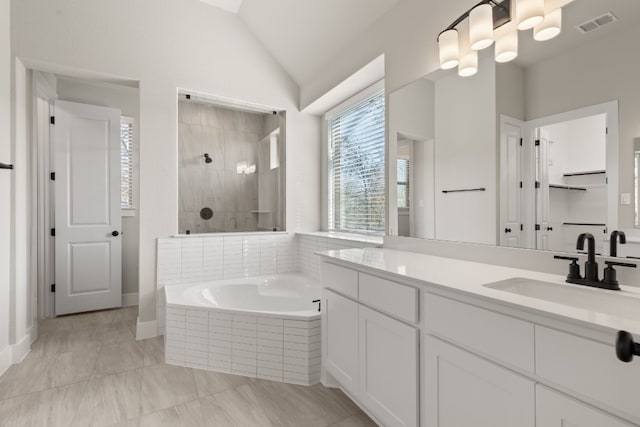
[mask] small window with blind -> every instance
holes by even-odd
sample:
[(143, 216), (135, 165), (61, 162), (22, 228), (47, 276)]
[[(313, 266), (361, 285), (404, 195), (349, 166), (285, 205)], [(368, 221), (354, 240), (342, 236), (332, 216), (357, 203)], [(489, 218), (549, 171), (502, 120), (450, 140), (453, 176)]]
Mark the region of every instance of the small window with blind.
[(409, 159), (403, 158), (397, 158), (397, 208), (410, 208), (409, 185), (410, 163)]
[(384, 233), (385, 227), (385, 105), (384, 91), (376, 93), (355, 105), (331, 117), (328, 121), (329, 146), (328, 151), (328, 225), (330, 230), (339, 231)]
[(133, 118), (123, 116), (121, 119), (121, 126), (120, 130), (121, 134), (121, 147), (120, 151), (121, 155), (121, 209), (134, 209), (134, 151), (133, 142), (134, 122)]

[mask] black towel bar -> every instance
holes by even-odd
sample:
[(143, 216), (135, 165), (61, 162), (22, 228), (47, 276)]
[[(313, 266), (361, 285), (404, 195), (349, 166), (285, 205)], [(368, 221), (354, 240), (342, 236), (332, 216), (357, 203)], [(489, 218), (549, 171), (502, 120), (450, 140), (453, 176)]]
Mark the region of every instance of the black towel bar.
[(469, 189), (449, 190), (442, 190), (442, 193), (446, 194), (448, 193), (467, 192), (486, 191), (486, 188), (471, 188)]
[(7, 169), (11, 170), (14, 169), (14, 166), (10, 164), (8, 164), (0, 163), (0, 169)]

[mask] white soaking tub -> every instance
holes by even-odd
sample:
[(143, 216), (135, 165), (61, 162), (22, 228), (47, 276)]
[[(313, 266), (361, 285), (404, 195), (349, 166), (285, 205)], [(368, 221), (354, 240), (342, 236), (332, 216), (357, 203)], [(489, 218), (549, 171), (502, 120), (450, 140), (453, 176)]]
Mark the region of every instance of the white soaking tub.
[(290, 273), (249, 278), (235, 279), (164, 287), (165, 307), (165, 363), (306, 385), (318, 382), (320, 377), (320, 314), (316, 300), (320, 299), (321, 285), (301, 274)]

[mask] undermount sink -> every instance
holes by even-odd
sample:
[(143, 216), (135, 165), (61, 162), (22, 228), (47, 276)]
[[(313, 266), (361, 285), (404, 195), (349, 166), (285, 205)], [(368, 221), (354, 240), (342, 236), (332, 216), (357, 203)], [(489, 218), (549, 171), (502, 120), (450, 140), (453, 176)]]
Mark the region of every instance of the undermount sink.
[(550, 302), (597, 312), (640, 322), (640, 295), (622, 291), (609, 291), (577, 285), (551, 283), (522, 278), (515, 278), (484, 285), (486, 287), (522, 296), (534, 298)]

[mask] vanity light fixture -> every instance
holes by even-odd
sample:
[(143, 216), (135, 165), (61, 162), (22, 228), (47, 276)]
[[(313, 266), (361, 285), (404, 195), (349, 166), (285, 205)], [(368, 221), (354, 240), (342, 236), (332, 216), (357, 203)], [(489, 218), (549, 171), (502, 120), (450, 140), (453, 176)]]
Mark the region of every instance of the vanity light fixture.
[(533, 37), (537, 41), (544, 41), (549, 40), (555, 37), (560, 34), (561, 30), (562, 18), (562, 10), (563, 9), (559, 8), (545, 15), (544, 20), (539, 24), (534, 27)]
[(506, 33), (495, 41), (495, 61), (499, 63), (505, 63), (514, 60), (518, 55), (518, 31), (514, 29), (514, 30)]
[(471, 49), (475, 51), (484, 49), (490, 46), (494, 42), (493, 31), (493, 7), (489, 4), (482, 4), (472, 9), (469, 15), (469, 36)]
[[(501, 63), (512, 61), (518, 56), (518, 30), (524, 30), (533, 29), (534, 39), (538, 41), (550, 40), (561, 33), (562, 13), (561, 7), (545, 14), (545, 0), (482, 0), (458, 18), (438, 35), (439, 56), (441, 69), (447, 70), (458, 66), (458, 75), (463, 76), (472, 76), (478, 72), (478, 51), (488, 47), (495, 43), (494, 61)], [(513, 29), (505, 27), (498, 32), (494, 30), (513, 20)]]
[(458, 68), (458, 74), (463, 77), (467, 77), (472, 76), (476, 74), (478, 70), (478, 52), (474, 50), (469, 50), (465, 55), (460, 58), (460, 62)]
[(455, 29), (450, 29), (441, 33), (438, 39), (439, 46), (440, 64), (441, 68), (445, 70), (455, 68), (459, 62), (459, 44), (458, 31)]
[(532, 28), (539, 24), (543, 21), (545, 8), (544, 0), (516, 0), (517, 26), (518, 30), (527, 30)]

